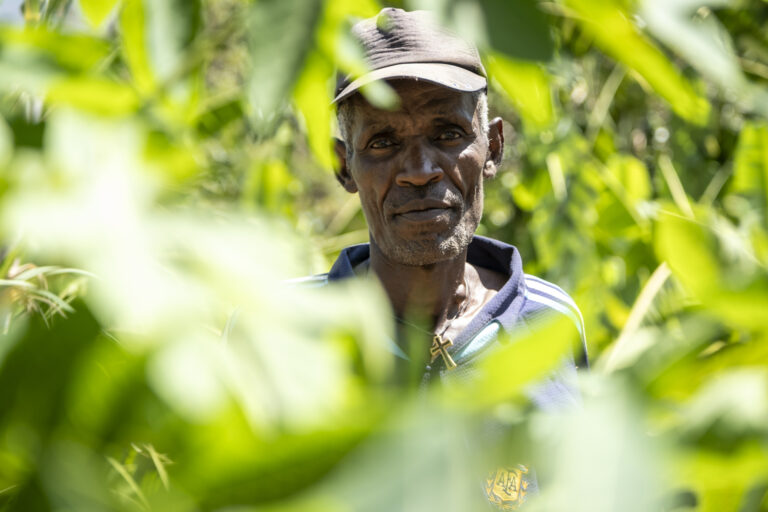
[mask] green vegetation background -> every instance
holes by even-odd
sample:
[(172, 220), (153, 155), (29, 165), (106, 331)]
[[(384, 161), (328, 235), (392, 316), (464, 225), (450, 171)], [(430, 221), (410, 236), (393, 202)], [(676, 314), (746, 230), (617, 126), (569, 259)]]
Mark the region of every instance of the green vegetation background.
[[(552, 511), (768, 511), (768, 3), (758, 0), (555, 0), (429, 0), (379, 3), (375, 0), (25, 0), (22, 22), (0, 25), (0, 372), (0, 511), (191, 510), (483, 510), (481, 489), (488, 472), (522, 463), (535, 470), (542, 492), (529, 494), (528, 509)], [(492, 114), (505, 118), (505, 164), (488, 188), (481, 233), (517, 245), (529, 272), (556, 282), (572, 294), (584, 313), (592, 368), (577, 378), (583, 402), (573, 411), (538, 412), (525, 397), (532, 384), (555, 370), (570, 348), (567, 330), (553, 322), (478, 363), (477, 379), (426, 391), (396, 382), (385, 339), (392, 328), (386, 302), (371, 282), (324, 289), (285, 286), (284, 279), (326, 271), (341, 247), (368, 239), (358, 201), (335, 184), (330, 139), (334, 133), (330, 98), (336, 68), (359, 74), (365, 66), (347, 31), (353, 20), (374, 15), (384, 5), (432, 9), (446, 25), (479, 43), (489, 75)], [(388, 103), (392, 94), (383, 86), (366, 91), (373, 102)]]

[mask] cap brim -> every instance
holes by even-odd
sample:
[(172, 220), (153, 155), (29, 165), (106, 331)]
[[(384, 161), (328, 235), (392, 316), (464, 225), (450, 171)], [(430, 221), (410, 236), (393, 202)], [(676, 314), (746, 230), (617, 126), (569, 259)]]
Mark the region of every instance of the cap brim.
[(466, 92), (474, 92), (488, 87), (486, 78), (471, 71), (455, 65), (443, 63), (403, 63), (374, 70), (348, 84), (334, 99), (332, 103), (336, 103), (349, 96), (364, 86), (378, 80), (403, 79), (418, 79), (427, 81), (453, 89)]

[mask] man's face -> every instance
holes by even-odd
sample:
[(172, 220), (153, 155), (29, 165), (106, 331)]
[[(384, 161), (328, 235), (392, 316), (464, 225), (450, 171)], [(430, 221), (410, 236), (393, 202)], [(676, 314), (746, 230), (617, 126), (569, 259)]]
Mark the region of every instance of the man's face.
[(401, 99), (399, 109), (392, 111), (379, 109), (369, 104), (358, 95), (351, 99), (352, 118), (348, 128), (346, 152), (343, 145), (336, 147), (342, 164), (338, 177), (347, 190), (359, 193), (363, 211), (369, 227), (371, 240), (389, 260), (405, 265), (428, 265), (460, 255), (469, 244), (481, 218), (483, 206), (483, 179), (494, 174), (501, 155), (500, 134), (501, 120), (493, 121), (491, 137), (496, 142), (489, 147), (489, 140), (481, 126), (473, 95), (429, 83), (412, 80), (398, 80), (391, 83)]

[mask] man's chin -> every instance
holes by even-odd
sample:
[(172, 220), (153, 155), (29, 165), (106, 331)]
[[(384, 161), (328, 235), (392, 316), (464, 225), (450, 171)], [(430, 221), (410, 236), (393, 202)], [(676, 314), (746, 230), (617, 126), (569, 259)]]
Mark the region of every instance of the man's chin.
[(380, 247), (382, 253), (390, 260), (401, 265), (416, 266), (423, 266), (435, 264), (455, 258), (464, 252), (472, 238), (472, 234), (467, 235), (456, 235), (443, 239), (413, 240), (402, 240), (387, 247)]

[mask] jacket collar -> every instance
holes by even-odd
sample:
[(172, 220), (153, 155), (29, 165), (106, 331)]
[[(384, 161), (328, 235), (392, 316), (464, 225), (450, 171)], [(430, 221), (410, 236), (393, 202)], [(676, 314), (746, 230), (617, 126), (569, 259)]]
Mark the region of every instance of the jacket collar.
[[(518, 251), (514, 246), (492, 239), (475, 235), (468, 249), (467, 260), (470, 264), (490, 269), (506, 275), (508, 279), (502, 288), (476, 315), (467, 327), (454, 341), (457, 348), (469, 341), (485, 326), (492, 321), (498, 321), (504, 329), (509, 329), (517, 322), (524, 302), (525, 284), (521, 258)], [(343, 249), (328, 274), (329, 281), (336, 281), (356, 276), (353, 268), (370, 258), (370, 244), (359, 244)]]

